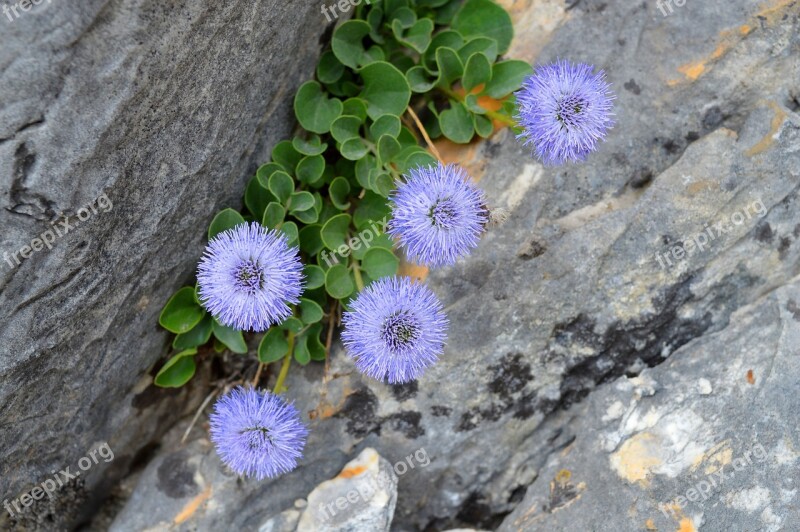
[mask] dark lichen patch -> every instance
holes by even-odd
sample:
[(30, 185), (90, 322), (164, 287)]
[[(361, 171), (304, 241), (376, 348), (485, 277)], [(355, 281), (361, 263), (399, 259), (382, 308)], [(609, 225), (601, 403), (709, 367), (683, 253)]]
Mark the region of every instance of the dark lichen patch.
[(347, 396), (343, 407), (334, 417), (347, 419), (346, 431), (354, 437), (361, 438), (371, 433), (380, 434), (380, 420), (376, 418), (375, 414), (377, 410), (378, 400), (371, 390), (367, 388), (363, 388)]
[(778, 248), (779, 256), (781, 260), (785, 259), (791, 246), (792, 240), (788, 237), (781, 237)]
[(547, 249), (546, 245), (534, 236), (520, 247), (517, 252), (517, 257), (525, 260), (529, 260), (540, 256), (545, 253)]
[(439, 417), (446, 417), (450, 416), (452, 412), (452, 408), (445, 406), (438, 405), (434, 405), (430, 408), (432, 416)]
[(635, 81), (634, 79), (630, 79), (628, 82), (624, 83), (623, 87), (630, 92), (636, 95), (638, 95), (641, 93), (641, 89)]
[(391, 385), (391, 391), (394, 397), (400, 402), (413, 398), (417, 395), (419, 387), (417, 381), (411, 381), (407, 383)]
[(546, 512), (551, 513), (570, 504), (579, 498), (584, 488), (583, 483), (576, 486), (570, 482), (571, 474), (568, 470), (561, 470), (550, 483), (550, 496), (547, 506), (544, 508)]
[(420, 425), (422, 416), (420, 412), (410, 411), (402, 411), (397, 413), (390, 415), (383, 419), (383, 423), (388, 424), (390, 428), (405, 435), (408, 439), (415, 439), (425, 434), (425, 429)]
[(794, 320), (800, 322), (800, 308), (795, 300), (788, 300), (786, 307), (789, 312), (791, 313)]
[(462, 414), (456, 429), (457, 432), (466, 432), (475, 429), (482, 418), (480, 410), (478, 407), (473, 407)]
[(488, 386), (489, 391), (494, 394), (505, 400), (509, 400), (512, 395), (522, 390), (528, 382), (532, 381), (533, 377), (530, 364), (524, 361), (523, 355), (519, 353), (513, 354), (508, 353), (499, 363), (488, 367), (494, 377)]
[(628, 182), (629, 186), (634, 189), (639, 189), (644, 187), (651, 183), (654, 177), (653, 171), (645, 167), (641, 167), (635, 170)]
[(523, 396), (520, 400), (515, 403), (514, 408), (514, 418), (523, 420), (528, 419), (536, 413), (537, 405), (536, 406), (537, 392), (533, 392)]
[(150, 385), (140, 393), (134, 396), (131, 400), (131, 406), (139, 410), (143, 410), (159, 402), (180, 394), (181, 390), (178, 388), (160, 388), (154, 385)]
[[(32, 499), (30, 506), (26, 507), (15, 499), (20, 511), (11, 516), (5, 509), (0, 512), (0, 530), (41, 531), (68, 530), (81, 516), (89, 499), (83, 478), (73, 478), (66, 482), (50, 497), (45, 496), (41, 499)], [(9, 505), (16, 511), (14, 504), (9, 497)], [(30, 496), (30, 492), (26, 493)]]
[(768, 244), (772, 242), (774, 235), (773, 231), (769, 223), (765, 221), (762, 221), (756, 226), (754, 234), (755, 238), (760, 242)]
[(472, 492), (461, 505), (456, 516), (457, 523), (461, 525), (468, 525), (472, 528), (477, 528), (491, 530), (497, 529), (506, 515), (511, 512), (493, 513), (489, 499), (484, 495), (478, 492)]
[(184, 450), (166, 456), (157, 469), (157, 488), (166, 495), (171, 498), (179, 499), (196, 495), (200, 491), (194, 479), (196, 468), (189, 463), (190, 454)]

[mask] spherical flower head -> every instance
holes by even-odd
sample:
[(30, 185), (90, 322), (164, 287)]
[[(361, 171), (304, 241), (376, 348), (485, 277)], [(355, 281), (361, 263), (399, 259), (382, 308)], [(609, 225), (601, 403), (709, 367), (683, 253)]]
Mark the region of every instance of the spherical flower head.
[(291, 404), (287, 403), (280, 397), (267, 391), (238, 387), (219, 398), (210, 417), (210, 428), (211, 438), (223, 462), (239, 475), (258, 479), (273, 478), (296, 468), (304, 448), (308, 431), (301, 421), (299, 411)]
[(418, 263), (431, 267), (453, 264), (460, 257), (468, 255), (477, 245), (488, 221), (489, 214), (482, 191), (471, 182), (465, 170), (457, 165), (444, 165), (440, 163), (436, 166), (420, 167), (409, 170), (405, 183), (400, 184), (390, 197), (392, 205), (392, 218), (388, 225), (387, 233), (397, 239), (409, 258)]
[(350, 357), (354, 359), (359, 371), (373, 378), (391, 383), (405, 383), (419, 378), (425, 370), (436, 362), (444, 350), (448, 321), (441, 304), (433, 292), (423, 284), (414, 282), (408, 277), (388, 277), (377, 280), (365, 288), (351, 304), (352, 310), (344, 314), (342, 339)]
[(289, 304), (297, 304), (303, 289), (302, 265), (296, 247), (290, 247), (284, 234), (274, 230), (268, 230), (256, 222), (238, 225), (219, 234), (209, 242), (198, 268), (199, 298), (203, 306), (223, 325), (242, 330), (265, 331), (273, 324), (280, 323), (292, 314)]
[(523, 131), (517, 138), (524, 141), (525, 146), (532, 145), (536, 155), (545, 165), (558, 165), (567, 162), (583, 161), (590, 152), (594, 151), (598, 140), (602, 140), (613, 125), (612, 101), (614, 96), (602, 70), (595, 74), (593, 66), (582, 64), (573, 65), (566, 61), (559, 61), (553, 64), (537, 67), (533, 74), (524, 81), (522, 89), (515, 93), (518, 107), (516, 118)]

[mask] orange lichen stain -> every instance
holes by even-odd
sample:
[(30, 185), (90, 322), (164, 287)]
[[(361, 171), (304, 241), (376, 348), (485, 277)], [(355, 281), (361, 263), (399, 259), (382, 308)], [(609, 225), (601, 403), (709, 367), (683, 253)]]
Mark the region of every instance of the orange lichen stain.
[(645, 528), (648, 530), (652, 531), (656, 531), (657, 529), (653, 519), (651, 518), (652, 519), (648, 519), (645, 523)]
[(779, 131), (788, 114), (774, 101), (768, 101), (767, 104), (773, 111), (775, 113), (771, 122), (770, 131), (755, 145), (746, 152), (747, 157), (752, 157), (767, 150), (771, 146), (774, 141), (774, 137)]
[(696, 529), (692, 520), (687, 517), (685, 517), (680, 520), (679, 525), (677, 532), (696, 532)]
[(694, 195), (700, 192), (707, 190), (712, 190), (719, 189), (719, 184), (713, 181), (699, 181), (691, 184), (687, 187), (687, 191), (690, 195)]
[(187, 503), (181, 511), (174, 519), (174, 524), (178, 525), (186, 521), (193, 516), (203, 503), (204, 503), (211, 497), (212, 489), (210, 484), (204, 491)]
[(695, 471), (703, 464), (705, 464), (704, 472), (708, 475), (714, 473), (723, 467), (731, 463), (733, 454), (730, 444), (730, 440), (725, 440), (715, 445), (705, 453), (698, 457), (693, 463), (691, 470)]
[(747, 371), (746, 378), (748, 383), (752, 385), (756, 384), (755, 383), (754, 373), (752, 369), (751, 369)]
[(640, 433), (632, 437), (623, 443), (619, 450), (611, 455), (611, 465), (619, 476), (631, 482), (647, 483), (647, 478), (654, 469), (663, 464), (659, 449), (660, 441), (656, 436), (650, 433)]
[(309, 418), (313, 420), (318, 419), (327, 419), (332, 417), (342, 409), (348, 396), (352, 393), (352, 389), (347, 386), (345, 386), (342, 393), (343, 399), (336, 405), (335, 405), (327, 401), (324, 397), (318, 406), (314, 409), (308, 412)]
[(457, 144), (444, 138), (441, 138), (433, 142), (439, 152), (444, 163), (457, 163), (463, 167), (474, 181), (477, 182), (482, 178), (486, 162), (485, 157), (477, 150), (482, 140), (478, 139), (474, 140), (468, 144)]
[(668, 86), (674, 86), (684, 82), (693, 82), (700, 78), (706, 72), (711, 64), (724, 56), (741, 41), (743, 37), (747, 36), (753, 31), (753, 27), (764, 21), (768, 24), (772, 24), (781, 18), (783, 8), (791, 7), (797, 0), (778, 0), (772, 3), (766, 3), (762, 9), (750, 18), (750, 22), (733, 29), (727, 29), (720, 32), (719, 37), (720, 42), (708, 57), (682, 65), (676, 70), (685, 76), (681, 79), (672, 79), (667, 82)]
[(570, 479), (572, 475), (570, 471), (565, 469), (561, 469), (556, 475), (554, 480), (563, 488), (568, 484)]
[(423, 281), (427, 278), (429, 271), (427, 267), (419, 265), (403, 260), (402, 259), (399, 269), (399, 275)]
[(338, 478), (348, 479), (359, 475), (366, 471), (367, 467), (362, 465), (344, 469), (338, 476)]

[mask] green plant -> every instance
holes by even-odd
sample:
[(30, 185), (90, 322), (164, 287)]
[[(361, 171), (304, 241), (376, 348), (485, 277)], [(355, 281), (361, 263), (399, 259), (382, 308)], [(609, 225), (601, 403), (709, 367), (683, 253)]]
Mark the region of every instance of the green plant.
[[(332, 330), (341, 309), (347, 309), (348, 300), (367, 283), (396, 273), (400, 262), (391, 239), (381, 231), (389, 214), (387, 198), (401, 176), (411, 168), (436, 163), (432, 139), (443, 137), (457, 143), (468, 143), (477, 136), (489, 137), (497, 123), (512, 125), (513, 97), (509, 97), (532, 71), (530, 65), (519, 60), (499, 60), (508, 49), (514, 32), (507, 12), (491, 0), (385, 0), (357, 6), (354, 18), (336, 26), (330, 48), (321, 55), (314, 80), (304, 83), (295, 95), (294, 110), (301, 129), (294, 138), (275, 145), (269, 162), (261, 166), (245, 187), (243, 212), (225, 208), (210, 223), (208, 238), (245, 221), (259, 221), (265, 226), (283, 231), (292, 243), (299, 246), (305, 266), (306, 290), (292, 317), (268, 330), (259, 341), (258, 358), (263, 365), (283, 360), (275, 391), (280, 391), (292, 359), (302, 365), (327, 359)], [(172, 346), (179, 351), (162, 368), (154, 380), (158, 386), (178, 387), (194, 376), (197, 349), (211, 341), (215, 351), (248, 352), (243, 333), (221, 325), (201, 307), (195, 287), (183, 287), (166, 303), (158, 322), (176, 335)], [(353, 245), (367, 231), (374, 233), (368, 245)], [(330, 257), (338, 250), (340, 257), (331, 262)]]

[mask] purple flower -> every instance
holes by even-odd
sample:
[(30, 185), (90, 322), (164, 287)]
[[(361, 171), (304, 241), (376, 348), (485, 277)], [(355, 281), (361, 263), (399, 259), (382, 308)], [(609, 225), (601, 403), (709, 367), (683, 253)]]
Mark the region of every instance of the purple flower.
[(409, 259), (431, 267), (453, 264), (460, 257), (465, 256), (476, 247), (487, 223), (489, 214), (482, 191), (471, 182), (465, 170), (457, 165), (444, 165), (440, 163), (436, 166), (420, 167), (409, 170), (405, 183), (400, 184), (390, 197), (392, 204), (392, 218), (389, 223), (387, 233), (399, 240), (400, 246), (404, 248)]
[(268, 230), (256, 222), (240, 224), (219, 234), (209, 242), (198, 268), (199, 299), (205, 308), (223, 325), (242, 330), (264, 331), (274, 324), (282, 322), (293, 313), (288, 304), (297, 304), (302, 290), (302, 267), (296, 247), (289, 247), (284, 234), (274, 230)]
[(296, 408), (270, 392), (248, 388), (238, 387), (219, 398), (210, 417), (210, 428), (211, 438), (223, 462), (239, 475), (258, 479), (272, 478), (292, 470), (297, 467), (297, 460), (301, 458), (308, 432)]
[(516, 118), (523, 131), (517, 138), (524, 141), (525, 146), (532, 145), (537, 157), (547, 165), (556, 165), (571, 161), (583, 161), (589, 153), (595, 150), (597, 141), (603, 139), (613, 124), (611, 108), (614, 96), (602, 70), (595, 75), (593, 66), (582, 64), (573, 65), (566, 61), (559, 61), (553, 64), (537, 67), (534, 73), (524, 81), (522, 89), (515, 93), (518, 107)]
[(342, 339), (348, 353), (355, 361), (360, 372), (379, 380), (387, 379), (389, 383), (403, 383), (419, 378), (424, 370), (435, 363), (444, 350), (448, 321), (441, 304), (432, 291), (423, 284), (413, 282), (409, 277), (391, 277), (377, 280), (365, 288), (351, 304), (352, 311), (344, 313)]

